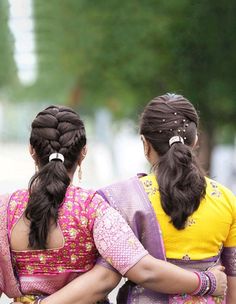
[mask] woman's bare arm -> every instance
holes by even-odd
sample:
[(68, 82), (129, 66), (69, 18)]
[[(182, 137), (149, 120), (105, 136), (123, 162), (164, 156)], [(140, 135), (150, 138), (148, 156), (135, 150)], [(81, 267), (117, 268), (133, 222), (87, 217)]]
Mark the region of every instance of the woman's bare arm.
[[(198, 285), (198, 279), (197, 275), (189, 271), (187, 271), (167, 262), (155, 259), (150, 255), (146, 255), (127, 272), (125, 276), (132, 281), (145, 287), (158, 292), (177, 294), (175, 293), (190, 293), (196, 289)], [(46, 298), (40, 303), (45, 304), (92, 304), (102, 299), (117, 285), (121, 277), (118, 273), (97, 264), (93, 269), (75, 279), (60, 290)]]
[[(125, 274), (128, 279), (147, 288), (160, 292), (173, 294), (184, 293), (191, 293), (198, 287), (198, 276), (192, 272), (182, 269), (172, 264), (156, 259), (149, 255), (146, 255)], [(43, 304), (91, 304), (102, 299), (118, 284), (120, 277), (117, 273), (100, 265), (96, 265), (92, 270), (72, 281), (66, 286), (41, 302)], [(225, 275), (219, 266), (212, 270), (217, 278), (221, 278), (216, 294), (223, 295), (226, 285), (224, 279)]]
[[(187, 293), (190, 294), (197, 288), (199, 282), (196, 274), (192, 272), (185, 270), (170, 263), (160, 260), (155, 259), (150, 254), (144, 257), (125, 274), (130, 280), (142, 286), (155, 291), (164, 293), (175, 294)], [(214, 295), (223, 295), (226, 287), (226, 276), (223, 271), (225, 267), (217, 266), (211, 269), (214, 274), (218, 282), (216, 291), (215, 291)]]
[(121, 278), (120, 274), (104, 267), (99, 265), (95, 265), (91, 270), (75, 279), (67, 285), (60, 290), (41, 301), (41, 304), (92, 304), (106, 297), (107, 294), (113, 289), (114, 289), (119, 282)]
[(228, 276), (227, 279), (228, 283), (227, 296), (227, 304), (235, 304), (236, 302), (236, 277)]

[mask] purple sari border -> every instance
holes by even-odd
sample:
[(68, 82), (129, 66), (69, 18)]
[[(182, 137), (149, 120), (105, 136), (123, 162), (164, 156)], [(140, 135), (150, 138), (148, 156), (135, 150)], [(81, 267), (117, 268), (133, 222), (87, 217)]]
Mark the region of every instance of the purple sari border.
[[(164, 247), (161, 230), (153, 208), (138, 176), (135, 176), (127, 180), (110, 185), (98, 190), (98, 193), (114, 208), (122, 215), (144, 247), (153, 256), (158, 259), (166, 260)], [(125, 288), (121, 288), (118, 295), (122, 300), (117, 302), (118, 304), (131, 303), (169, 303), (169, 297), (167, 294), (157, 293), (127, 281)]]
[(222, 263), (225, 267), (225, 271), (228, 276), (231, 276), (236, 277), (236, 247), (224, 247), (224, 248), (222, 252)]
[(168, 262), (188, 264), (194, 264), (199, 262), (203, 263), (216, 262), (219, 260), (220, 256), (218, 255), (216, 256), (212, 256), (214, 257), (198, 260), (191, 260), (177, 259), (167, 258)]
[[(150, 202), (147, 194), (144, 189), (142, 184), (139, 179), (138, 175), (127, 180), (107, 186), (96, 191), (114, 208), (121, 213), (132, 229), (137, 237), (152, 256), (159, 259), (166, 260), (164, 245), (162, 237), (162, 233), (153, 208)], [(153, 237), (153, 231), (158, 231)], [(142, 232), (145, 230), (145, 233)], [(143, 176), (144, 174), (140, 175)]]
[(166, 258), (165, 249), (160, 226), (153, 208), (150, 202), (149, 198), (147, 194), (144, 190), (142, 183), (140, 181), (138, 176), (137, 175), (134, 179), (134, 183), (137, 184), (137, 188), (139, 192), (140, 196), (141, 194), (143, 198), (143, 203), (147, 204), (146, 205), (146, 210), (149, 210), (150, 214), (149, 216), (152, 218), (152, 228), (155, 229), (151, 231), (158, 231), (158, 233), (156, 233), (156, 240), (159, 245), (161, 249), (161, 253), (160, 251), (157, 258), (161, 259), (166, 260)]

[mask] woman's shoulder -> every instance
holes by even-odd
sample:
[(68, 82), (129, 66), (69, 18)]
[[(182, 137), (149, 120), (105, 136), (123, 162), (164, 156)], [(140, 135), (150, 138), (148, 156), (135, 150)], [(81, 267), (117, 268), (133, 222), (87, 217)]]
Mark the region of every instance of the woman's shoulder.
[(80, 187), (72, 186), (70, 186), (67, 191), (65, 201), (72, 201), (72, 200), (76, 203), (78, 203), (81, 207), (81, 205), (85, 208), (86, 208), (92, 205), (95, 207), (98, 203), (99, 204), (104, 201), (103, 197), (100, 194), (99, 195), (95, 189), (88, 189)]
[(15, 190), (9, 197), (9, 201), (12, 202), (20, 202), (27, 201), (29, 197), (29, 193), (28, 189), (17, 189), (19, 190)]
[(207, 185), (207, 187), (213, 189), (217, 189), (223, 193), (227, 195), (235, 197), (235, 195), (229, 188), (217, 181), (208, 177), (205, 177)]
[(67, 188), (66, 195), (67, 196), (71, 197), (74, 196), (80, 196), (82, 198), (86, 198), (95, 194), (96, 192), (96, 190), (89, 188), (80, 187), (80, 186), (71, 185)]
[(206, 190), (206, 194), (214, 198), (215, 199), (219, 199), (228, 202), (236, 211), (236, 197), (234, 193), (227, 187), (213, 179), (206, 177), (206, 183), (207, 185)]
[(24, 195), (29, 193), (29, 190), (25, 188), (21, 188), (19, 189), (18, 189), (12, 192), (11, 196), (19, 196)]
[(11, 226), (11, 224), (13, 219), (15, 218), (15, 219), (19, 217), (25, 209), (27, 205), (29, 197), (29, 191), (26, 189), (19, 189), (15, 191), (9, 196), (8, 210), (9, 218), (9, 222)]
[(146, 177), (148, 175), (144, 173), (139, 173), (135, 175), (121, 180), (115, 181), (102, 187), (97, 190), (99, 194), (100, 193), (103, 193), (109, 191), (116, 190), (125, 191), (129, 189), (129, 187), (134, 185), (138, 183), (140, 183), (141, 179)]
[(63, 206), (63, 210), (67, 210), (66, 213), (69, 209), (70, 214), (78, 218), (79, 221), (81, 221), (81, 216), (88, 226), (90, 230), (92, 229), (95, 219), (101, 217), (107, 210), (111, 208), (109, 204), (106, 202), (102, 196), (98, 194), (96, 190), (92, 189), (87, 189), (80, 187), (70, 186), (67, 191), (65, 200)]

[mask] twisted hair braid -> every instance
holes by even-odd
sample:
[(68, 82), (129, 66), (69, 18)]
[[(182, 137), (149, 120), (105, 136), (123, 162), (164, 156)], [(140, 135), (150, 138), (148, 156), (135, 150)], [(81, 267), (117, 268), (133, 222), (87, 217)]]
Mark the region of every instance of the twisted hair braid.
[[(39, 169), (31, 179), (29, 185), (29, 202), (25, 212), (26, 218), (30, 220), (29, 247), (35, 249), (43, 249), (47, 248), (47, 239), (49, 227), (53, 223), (57, 223), (58, 215), (58, 210), (65, 196), (66, 190), (70, 183), (70, 178), (68, 173), (73, 172), (76, 168), (81, 152), (86, 143), (86, 137), (84, 125), (78, 114), (69, 108), (61, 106), (50, 106), (38, 114), (32, 123), (31, 128), (30, 143), (36, 154), (36, 159)], [(49, 162), (49, 155), (55, 152), (61, 153), (64, 157), (64, 163), (57, 159), (55, 159)]]
[[(158, 163), (154, 168), (159, 187), (162, 207), (167, 215), (169, 215), (174, 226), (178, 229), (183, 229), (189, 216), (199, 207), (200, 201), (205, 195), (206, 182), (203, 171), (198, 163), (196, 158), (192, 151), (196, 138), (199, 119), (198, 115), (194, 107), (187, 99), (180, 95), (170, 94), (166, 94), (155, 98), (146, 106), (142, 114), (140, 124), (140, 132), (152, 146), (157, 153), (159, 158)], [(178, 135), (184, 139), (184, 144), (177, 142), (170, 146), (169, 143), (170, 138)]]

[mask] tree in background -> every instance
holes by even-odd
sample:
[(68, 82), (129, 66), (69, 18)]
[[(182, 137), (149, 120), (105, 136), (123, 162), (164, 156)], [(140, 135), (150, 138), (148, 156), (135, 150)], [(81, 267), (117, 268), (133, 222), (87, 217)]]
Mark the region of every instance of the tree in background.
[(16, 79), (16, 68), (13, 57), (13, 42), (8, 25), (8, 1), (6, 0), (1, 0), (0, 3), (0, 89), (6, 88), (15, 83)]
[(235, 74), (236, 47), (235, 42), (235, 20), (234, 16), (236, 2), (232, 0), (224, 1), (203, 0), (193, 1), (182, 0), (138, 1), (133, 0), (122, 2), (115, 0), (88, 1), (84, 0), (53, 0), (49, 1), (34, 0), (34, 10), (39, 76), (35, 84), (30, 90), (35, 99), (48, 99), (58, 102), (65, 102), (75, 107), (79, 105), (88, 111), (93, 112), (99, 107), (104, 106), (110, 109), (117, 116), (131, 116), (137, 119), (137, 115), (148, 101), (155, 96), (171, 90), (184, 95), (192, 101), (200, 111), (202, 119), (202, 133), (206, 139), (203, 146), (208, 147), (204, 153), (205, 159), (205, 167), (209, 169), (209, 158), (211, 150), (215, 142), (215, 134), (224, 136), (219, 130), (235, 130), (236, 104), (234, 100), (235, 92), (234, 80)]
[(53, 0), (49, 2), (35, 0), (36, 33), (39, 59), (39, 73), (38, 88), (42, 87), (41, 92), (46, 94), (55, 93), (55, 88), (59, 95), (73, 103), (83, 100), (89, 109), (101, 105), (110, 107), (116, 113), (122, 115), (136, 114), (146, 101), (155, 95), (162, 85), (162, 78), (159, 72), (164, 56), (162, 47), (163, 39), (167, 34), (165, 30), (166, 24), (166, 18), (161, 9), (161, 5), (153, 1), (151, 5), (143, 1), (139, 2), (133, 0), (120, 4), (118, 0), (104, 1), (79, 1), (71, 0), (66, 2)]
[(169, 57), (165, 69), (168, 82), (172, 84), (173, 88), (187, 96), (196, 106), (200, 111), (203, 132), (201, 137), (204, 141), (202, 159), (206, 168), (209, 168), (211, 151), (217, 140), (227, 137), (223, 133), (226, 129), (231, 135), (231, 142), (235, 133), (236, 101), (235, 103), (236, 89), (234, 82), (235, 77), (236, 55), (235, 57), (236, 45), (235, 37), (236, 21), (234, 15), (236, 5), (235, 1), (209, 1), (200, 0), (196, 1), (166, 1), (166, 12), (169, 16), (168, 30), (169, 34), (167, 38), (165, 47)]

